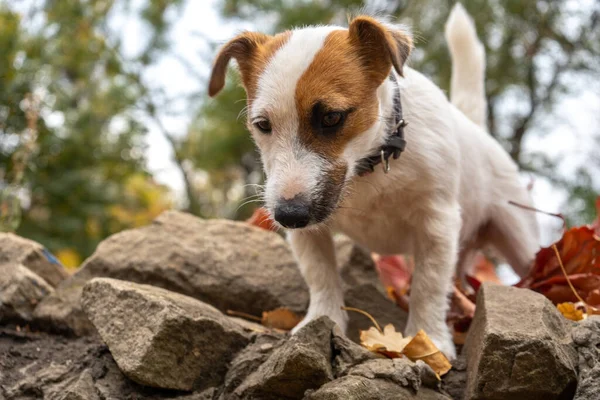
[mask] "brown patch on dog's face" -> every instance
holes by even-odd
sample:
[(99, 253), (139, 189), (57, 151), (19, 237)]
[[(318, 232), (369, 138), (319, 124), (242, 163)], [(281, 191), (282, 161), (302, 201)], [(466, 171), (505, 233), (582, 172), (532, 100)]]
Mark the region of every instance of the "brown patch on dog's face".
[[(321, 50), (317, 53), (313, 61), (297, 83), (296, 92), (296, 104), (300, 125), (298, 135), (302, 143), (317, 153), (331, 161), (339, 159), (347, 144), (358, 135), (368, 130), (379, 117), (378, 112), (377, 89), (389, 75), (393, 66), (401, 74), (404, 61), (409, 54), (412, 44), (410, 37), (401, 32), (393, 32), (370, 17), (359, 17), (352, 21), (349, 30), (337, 30), (328, 35)], [(328, 126), (327, 122), (331, 120), (331, 114), (336, 119), (341, 116), (340, 122), (334, 126)]]
[(225, 83), (226, 70), (229, 62), (233, 57), (237, 61), (242, 80), (243, 85), (246, 91), (248, 103), (253, 99), (257, 89), (257, 83), (260, 76), (273, 54), (286, 43), (291, 34), (290, 30), (285, 32), (272, 36), (254, 32), (246, 32), (239, 35), (224, 45), (218, 54), (214, 64), (209, 83), (209, 96), (215, 96), (222, 89)]
[[(380, 82), (365, 78), (365, 69), (347, 31), (339, 30), (329, 34), (322, 48), (316, 55), (312, 63), (299, 80), (296, 87), (296, 106), (299, 119), (298, 137), (302, 143), (316, 153), (331, 161), (338, 159), (349, 141), (372, 126), (378, 117), (378, 105), (376, 94)], [(324, 126), (323, 122), (327, 115), (333, 113), (341, 113), (341, 121), (333, 127)]]

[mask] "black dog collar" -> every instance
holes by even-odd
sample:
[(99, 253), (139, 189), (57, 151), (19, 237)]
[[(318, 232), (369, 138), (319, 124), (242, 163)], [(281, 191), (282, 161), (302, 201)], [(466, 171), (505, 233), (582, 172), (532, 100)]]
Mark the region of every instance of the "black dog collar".
[(387, 138), (385, 144), (380, 147), (378, 153), (360, 160), (358, 164), (358, 174), (362, 176), (374, 171), (374, 167), (383, 162), (383, 168), (385, 173), (389, 172), (390, 168), (389, 162), (389, 158), (398, 159), (406, 146), (406, 141), (404, 137), (404, 128), (407, 124), (402, 115), (402, 108), (400, 96), (400, 89), (396, 78), (393, 72), (390, 75), (390, 79), (394, 84), (394, 88), (395, 92), (393, 101), (394, 113), (394, 125), (393, 130)]

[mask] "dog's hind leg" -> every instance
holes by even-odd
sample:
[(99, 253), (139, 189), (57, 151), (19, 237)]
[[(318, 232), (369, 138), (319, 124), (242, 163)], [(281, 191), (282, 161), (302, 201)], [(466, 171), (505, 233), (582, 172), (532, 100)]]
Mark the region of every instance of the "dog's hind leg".
[(536, 252), (539, 248), (537, 223), (533, 212), (511, 205), (507, 202), (506, 204), (498, 204), (492, 209), (490, 222), (486, 232), (487, 242), (493, 246), (500, 254), (512, 267), (517, 274), (521, 277), (525, 276), (529, 271)]
[(311, 231), (294, 231), (289, 231), (289, 238), (293, 252), (299, 265), (300, 270), (308, 286), (310, 295), (310, 304), (305, 318), (291, 332), (295, 333), (310, 321), (321, 316), (327, 316), (339, 325), (345, 333), (348, 319), (346, 311), (341, 309), (344, 303), (341, 278), (338, 272), (335, 255), (335, 249), (331, 233), (327, 230)]

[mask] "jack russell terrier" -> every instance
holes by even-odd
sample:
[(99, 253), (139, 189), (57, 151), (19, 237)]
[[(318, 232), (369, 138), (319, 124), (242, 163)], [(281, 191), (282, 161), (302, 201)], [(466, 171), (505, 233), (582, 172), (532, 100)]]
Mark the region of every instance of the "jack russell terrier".
[(345, 330), (348, 318), (343, 306), (342, 284), (337, 269), (332, 233), (338, 230), (372, 251), (382, 254), (413, 254), (415, 261), (410, 297), (410, 311), (405, 334), (414, 335), (422, 328), (447, 357), (455, 358), (455, 348), (445, 320), (455, 271), (463, 275), (477, 249), (491, 246), (521, 275), (526, 273), (538, 246), (537, 224), (531, 212), (509, 205), (509, 201), (531, 204), (529, 192), (521, 185), (517, 166), (499, 144), (485, 131), (484, 52), (472, 21), (460, 4), (454, 7), (446, 26), (446, 37), (452, 56), (451, 102), (429, 79), (405, 65), (414, 44), (410, 35), (402, 29), (365, 15), (354, 18), (347, 27), (321, 26), (290, 30), (273, 36), (252, 32), (242, 33), (224, 45), (216, 57), (209, 83), (209, 96), (215, 96), (225, 85), (226, 70), (231, 58), (237, 61), (248, 103), (247, 125), (259, 149), (267, 179), (263, 199), (272, 219), (287, 229), (290, 243), (311, 295), (306, 317), (294, 330), (325, 314)]

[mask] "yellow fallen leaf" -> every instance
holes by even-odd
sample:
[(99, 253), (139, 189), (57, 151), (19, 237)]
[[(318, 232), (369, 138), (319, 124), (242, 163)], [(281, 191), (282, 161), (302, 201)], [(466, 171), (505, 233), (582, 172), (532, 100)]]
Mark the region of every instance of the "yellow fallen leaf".
[(302, 317), (290, 310), (284, 307), (282, 307), (277, 309), (270, 311), (262, 313), (262, 317), (261, 322), (266, 327), (284, 330), (290, 330), (294, 328), (302, 319)]
[(397, 358), (402, 356), (402, 352), (404, 348), (412, 339), (412, 337), (405, 337), (399, 332), (397, 332), (392, 324), (388, 324), (380, 331), (374, 327), (369, 328), (367, 331), (360, 330), (360, 338), (361, 344), (370, 351), (384, 355), (390, 358)]
[(582, 310), (576, 308), (575, 304), (568, 302), (557, 304), (557, 308), (565, 318), (575, 321), (579, 321), (584, 319), (584, 314)]
[(449, 361), (446, 357), (435, 345), (423, 330), (420, 330), (415, 337), (405, 337), (400, 333), (396, 331), (393, 325), (387, 324), (382, 331), (373, 316), (362, 310), (353, 308), (343, 307), (344, 310), (355, 311), (363, 314), (370, 318), (376, 327), (372, 327), (365, 331), (360, 330), (360, 337), (361, 345), (371, 351), (391, 358), (397, 358), (405, 356), (412, 361), (422, 360), (431, 367), (438, 377), (448, 372), (452, 367)]
[(421, 360), (430, 366), (437, 375), (442, 376), (450, 370), (452, 366), (446, 357), (435, 345), (423, 330), (420, 330), (410, 342), (403, 348), (402, 353), (411, 360), (414, 361)]

